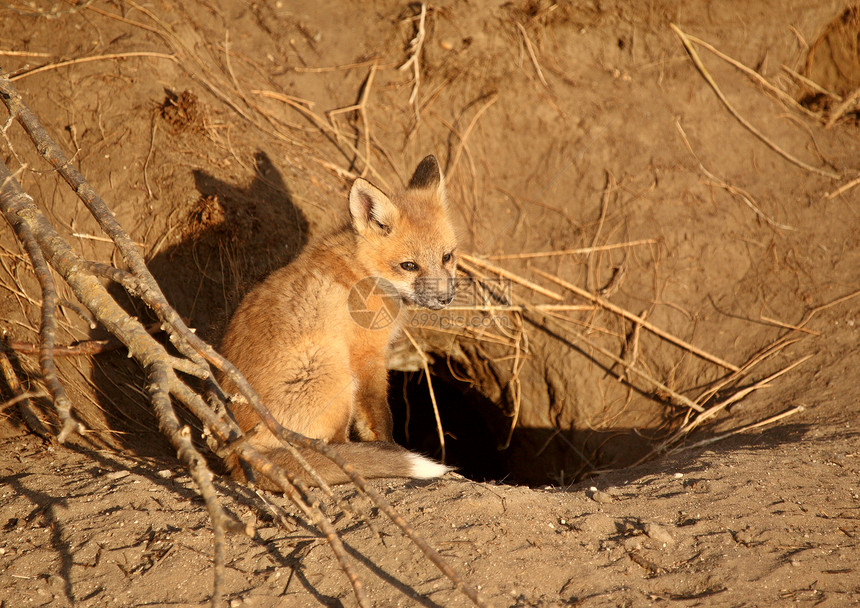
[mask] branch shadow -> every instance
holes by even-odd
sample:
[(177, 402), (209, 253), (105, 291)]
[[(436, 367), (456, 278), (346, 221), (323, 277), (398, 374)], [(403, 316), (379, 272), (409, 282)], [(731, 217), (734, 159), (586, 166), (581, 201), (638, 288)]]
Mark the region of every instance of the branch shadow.
[(254, 171), (251, 182), (246, 186), (231, 184), (201, 170), (193, 169), (193, 178), (200, 197), (178, 227), (183, 241), (153, 256), (148, 262), (148, 267), (173, 306), (191, 326), (196, 328), (207, 341), (214, 343), (220, 338), (229, 316), (247, 290), (273, 270), (292, 261), (307, 243), (308, 223), (303, 213), (295, 204), (282, 175), (265, 152), (259, 150), (254, 156)]
[[(282, 567), (290, 567), (291, 574), (316, 601), (325, 606), (343, 606), (341, 600), (324, 594), (309, 580), (302, 570), (301, 564), (303, 559), (307, 558), (310, 550), (318, 544), (325, 545), (325, 539), (320, 536), (315, 540), (300, 540), (287, 555), (275, 543), (254, 539), (257, 543), (264, 546), (269, 556)], [(417, 592), (411, 584), (402, 580), (381, 566), (350, 543), (344, 537), (350, 532), (365, 526), (365, 522), (360, 522), (339, 531), (345, 550), (355, 563), (363, 566), (369, 572), (387, 585), (396, 589), (402, 594), (418, 605), (428, 608), (440, 608), (440, 605), (429, 598)], [(293, 522), (308, 534), (317, 536), (321, 534), (314, 525), (299, 517), (294, 517)], [(259, 509), (259, 505), (251, 501), (245, 504), (252, 508)], [(241, 494), (236, 492), (234, 498)]]
[(74, 605), (76, 600), (71, 581), (71, 571), (73, 563), (72, 549), (69, 543), (63, 538), (64, 530), (61, 519), (57, 515), (55, 511), (57, 507), (67, 507), (67, 499), (55, 497), (30, 487), (23, 481), (30, 475), (26, 472), (0, 478), (0, 484), (7, 486), (14, 494), (25, 496), (35, 507), (25, 520), (29, 522), (39, 516), (43, 518), (46, 528), (50, 529), (50, 543), (60, 559), (60, 575), (63, 581), (63, 593), (66, 599), (70, 604)]

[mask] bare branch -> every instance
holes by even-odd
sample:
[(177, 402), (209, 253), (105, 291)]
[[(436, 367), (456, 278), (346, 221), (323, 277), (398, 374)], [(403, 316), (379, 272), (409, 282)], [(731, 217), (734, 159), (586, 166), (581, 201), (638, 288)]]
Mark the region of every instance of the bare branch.
[[(42, 282), (43, 302), (42, 353), (47, 353), (48, 369), (43, 365), (43, 376), (50, 377), (54, 351), (53, 325), (57, 303), (50, 266), (62, 277), (95, 320), (122, 343), (147, 374), (149, 394), (161, 428), (176, 449), (180, 459), (190, 471), (209, 512), (214, 528), (215, 573), (212, 606), (221, 606), (224, 565), (223, 551), (225, 532), (253, 533), (226, 514), (215, 492), (212, 473), (190, 439), (190, 429), (180, 424), (170, 400), (174, 397), (188, 408), (227, 451), (244, 461), (280, 487), (322, 533), (351, 584), (359, 606), (371, 605), (337, 531), (296, 473), (277, 466), (247, 442), (224, 408), (224, 395), (211, 376), (212, 367), (222, 371), (236, 385), (270, 430), (283, 441), (286, 450), (295, 451), (295, 447), (318, 451), (336, 463), (346, 474), (424, 553), (474, 604), (483, 605), (476, 589), (466, 583), (366, 481), (331, 446), (287, 430), (276, 421), (240, 372), (190, 329), (168, 302), (147, 268), (142, 255), (106, 205), (36, 119), (7, 78), (0, 73), (0, 94), (11, 115), (21, 123), (41, 155), (70, 185), (120, 251), (128, 271), (81, 258), (57, 232), (28, 195), (24, 193), (6, 166), (0, 164), (0, 208), (25, 245)], [(182, 357), (171, 356), (140, 321), (123, 310), (101, 282), (102, 277), (115, 282), (152, 309)], [(177, 375), (178, 371), (204, 380), (213, 396), (215, 409)], [(71, 420), (71, 404), (61, 390), (51, 389), (61, 420)]]
[(72, 417), (71, 411), (72, 404), (59, 380), (53, 356), (53, 349), (56, 337), (56, 324), (55, 315), (59, 298), (50, 271), (37, 241), (25, 218), (28, 208), (33, 205), (32, 198), (21, 190), (16, 179), (4, 163), (0, 163), (0, 197), (4, 214), (29, 255), (42, 290), (42, 311), (41, 316), (39, 362), (43, 378), (52, 396), (54, 404), (62, 425), (58, 438), (59, 443), (63, 443), (71, 434), (83, 432), (86, 428)]

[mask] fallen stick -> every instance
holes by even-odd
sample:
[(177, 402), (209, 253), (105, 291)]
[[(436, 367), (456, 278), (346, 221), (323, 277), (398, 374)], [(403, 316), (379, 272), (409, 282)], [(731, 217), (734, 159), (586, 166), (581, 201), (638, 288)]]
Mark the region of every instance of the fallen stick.
[(680, 134), (685, 145), (698, 164), (700, 169), (716, 186), (721, 187), (740, 198), (753, 212), (767, 223), (774, 227), (789, 230), (796, 230), (795, 227), (777, 222), (762, 212), (752, 199), (751, 195), (743, 189), (734, 186), (717, 177), (705, 168), (703, 164), (693, 150), (691, 145), (683, 128), (678, 120), (676, 120), (676, 127)]
[[(625, 372), (634, 374), (652, 384), (657, 390), (662, 392), (676, 402), (681, 405), (697, 412), (704, 412), (705, 410), (702, 406), (674, 390), (642, 370), (634, 366), (627, 361), (595, 343), (595, 342), (579, 332), (570, 332), (559, 328), (556, 330), (567, 338), (572, 338), (584, 343), (590, 348), (595, 350), (615, 363), (625, 367)], [(629, 381), (619, 377), (619, 381), (626, 381), (629, 385), (634, 386)]]
[(747, 129), (775, 152), (790, 162), (811, 172), (833, 179), (838, 179), (840, 174), (815, 167), (798, 159), (778, 146), (747, 120), (736, 110), (728, 100), (705, 67), (688, 36), (674, 24), (669, 25), (679, 37), (690, 55), (692, 61), (728, 111)]
[(404, 333), (418, 353), (422, 361), (425, 376), (427, 380), (429, 393), (437, 427), (437, 432), (439, 440), (441, 452), (441, 461), (444, 465), (446, 461), (446, 452), (444, 432), (438, 407), (429, 367), (429, 358), (408, 330), (403, 329)]
[(43, 72), (60, 68), (66, 66), (96, 61), (100, 61), (122, 59), (136, 57), (146, 57), (171, 60), (176, 63), (180, 63), (176, 55), (154, 52), (129, 52), (127, 53), (107, 54), (103, 55), (84, 57), (62, 61), (38, 67), (15, 75), (8, 79), (13, 82)]
[(534, 291), (557, 301), (563, 300), (563, 297), (558, 293), (543, 287), (517, 274), (478, 258), (460, 252), (459, 257), (468, 262), (503, 277), (511, 280)]
[(761, 74), (722, 52), (710, 44), (701, 39), (686, 33), (688, 39), (709, 51), (718, 57), (736, 68), (742, 72), (786, 103), (795, 109), (804, 113), (813, 118), (820, 119), (820, 116), (799, 103), (790, 95), (772, 84), (765, 78)]
[(528, 259), (569, 255), (586, 254), (597, 252), (657, 243), (658, 239), (641, 239), (627, 242), (597, 246), (569, 249), (538, 252), (532, 252), (487, 256), (486, 259), (495, 261), (513, 259)]
[(640, 324), (644, 328), (672, 343), (691, 352), (696, 355), (729, 370), (738, 371), (740, 368), (685, 341), (656, 326), (644, 319), (612, 303), (552, 274), (544, 272), (536, 268), (532, 268), (533, 271), (580, 296), (593, 302), (627, 319)]
[(844, 184), (835, 190), (825, 195), (825, 198), (832, 199), (844, 193), (860, 184), (860, 175), (854, 179)]
[(680, 446), (669, 451), (667, 454), (675, 453), (709, 445), (741, 433), (768, 425), (793, 415), (797, 413), (805, 411), (806, 407), (802, 405), (798, 405), (786, 411), (756, 423), (750, 424), (716, 436), (708, 438), (686, 446)]
[(860, 87), (858, 87), (843, 101), (835, 108), (834, 108), (825, 124), (825, 128), (829, 129), (844, 115), (860, 106)]

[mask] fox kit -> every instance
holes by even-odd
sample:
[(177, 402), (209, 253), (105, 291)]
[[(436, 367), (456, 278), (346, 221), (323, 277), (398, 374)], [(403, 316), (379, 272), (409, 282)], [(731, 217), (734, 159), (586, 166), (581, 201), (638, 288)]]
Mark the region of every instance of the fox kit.
[[(387, 401), (388, 377), (386, 362), (389, 346), (400, 332), (405, 314), (399, 314), (402, 302), (439, 310), (453, 300), (456, 237), (449, 218), (442, 176), (436, 158), (429, 155), (418, 165), (406, 189), (390, 197), (364, 179), (356, 179), (349, 194), (350, 222), (310, 247), (292, 263), (274, 272), (244, 298), (229, 324), (220, 350), (245, 376), (276, 419), (287, 428), (307, 436), (328, 441), (365, 477), (399, 477), (432, 478), (447, 472), (448, 467), (397, 446), (392, 438), (392, 415)], [(277, 463), (306, 479), (304, 472), (269, 431), (264, 429), (251, 437), (250, 442)], [(329, 484), (349, 481), (338, 467), (320, 454), (302, 454)], [(230, 404), (231, 413), (244, 432), (260, 421), (250, 405), (239, 401)], [(247, 472), (234, 462), (229, 463), (235, 478), (245, 479)], [(274, 485), (258, 475), (257, 484), (271, 489)], [(222, 377), (227, 392), (236, 389)]]

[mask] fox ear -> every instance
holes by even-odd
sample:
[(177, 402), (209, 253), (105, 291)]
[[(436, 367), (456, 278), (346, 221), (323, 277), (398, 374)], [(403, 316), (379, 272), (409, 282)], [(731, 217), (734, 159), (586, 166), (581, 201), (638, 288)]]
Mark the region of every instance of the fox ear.
[(440, 188), (442, 181), (442, 174), (437, 160), (435, 156), (431, 154), (425, 157), (418, 165), (408, 185), (408, 189), (423, 189)]
[(358, 178), (354, 182), (349, 195), (349, 207), (353, 225), (360, 234), (370, 230), (379, 234), (386, 235), (390, 232), (393, 224), (399, 216), (398, 210), (388, 197), (380, 190), (364, 179)]

